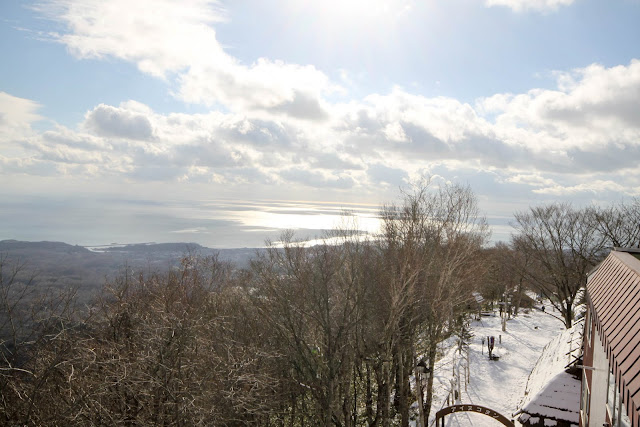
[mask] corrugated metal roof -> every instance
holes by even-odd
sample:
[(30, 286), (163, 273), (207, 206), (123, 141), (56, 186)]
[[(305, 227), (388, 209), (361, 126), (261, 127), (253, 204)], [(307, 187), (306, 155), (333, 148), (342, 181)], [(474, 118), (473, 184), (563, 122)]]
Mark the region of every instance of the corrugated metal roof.
[(640, 259), (626, 252), (618, 251), (612, 251), (593, 274), (589, 276), (587, 284), (588, 297), (593, 310), (598, 330), (612, 369), (619, 380), (622, 395), (634, 427), (639, 425), (640, 391)]

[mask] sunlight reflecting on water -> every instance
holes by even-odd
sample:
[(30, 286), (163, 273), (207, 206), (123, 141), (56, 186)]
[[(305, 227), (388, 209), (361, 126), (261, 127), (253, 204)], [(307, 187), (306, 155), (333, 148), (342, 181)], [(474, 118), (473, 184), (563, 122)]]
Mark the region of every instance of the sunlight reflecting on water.
[(295, 238), (301, 240), (307, 240), (313, 245), (325, 237), (326, 232), (337, 228), (358, 231), (364, 234), (375, 233), (379, 230), (380, 223), (378, 218), (379, 206), (364, 204), (342, 204), (325, 202), (267, 200), (249, 201), (212, 200), (206, 203), (216, 216), (237, 222), (244, 230), (257, 233), (262, 232), (270, 232), (271, 239), (276, 241), (283, 230), (295, 230)]
[(253, 227), (265, 227), (273, 229), (300, 229), (329, 230), (346, 227), (368, 232), (376, 232), (379, 227), (379, 220), (376, 212), (335, 209), (333, 212), (324, 207), (317, 209), (308, 205), (295, 207), (290, 207), (286, 209), (274, 208), (266, 210), (247, 211), (235, 213), (234, 217), (246, 226)]

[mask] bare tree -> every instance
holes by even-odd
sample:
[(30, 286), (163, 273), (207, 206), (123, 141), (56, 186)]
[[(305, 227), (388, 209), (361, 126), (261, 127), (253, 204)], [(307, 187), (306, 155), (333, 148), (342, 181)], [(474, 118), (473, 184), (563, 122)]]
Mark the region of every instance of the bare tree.
[[(353, 425), (354, 414), (350, 403), (353, 399), (352, 374), (355, 361), (354, 343), (356, 339), (355, 333), (361, 314), (359, 307), (362, 296), (362, 287), (359, 278), (362, 272), (359, 255), (363, 245), (349, 233), (338, 233), (338, 242), (328, 240), (323, 244), (307, 247), (304, 243), (293, 241), (293, 235), (290, 231), (282, 236), (282, 248), (271, 247), (266, 255), (254, 263), (258, 287), (254, 297), (254, 302), (268, 325), (275, 330), (279, 338), (281, 351), (288, 356), (290, 367), (289, 375), (293, 376), (297, 385), (296, 398), (292, 398), (290, 413), (298, 412), (303, 420), (314, 421), (321, 425)], [(297, 407), (307, 405), (306, 411)]]
[(513, 238), (514, 249), (527, 254), (529, 261), (523, 270), (526, 278), (538, 291), (542, 293), (561, 314), (561, 319), (567, 328), (571, 327), (574, 316), (574, 305), (580, 289), (585, 285), (587, 272), (596, 265), (600, 258), (605, 238), (591, 226), (586, 210), (577, 210), (565, 203), (555, 203), (537, 207), (532, 207), (528, 212), (516, 212), (514, 228), (519, 232)]
[(64, 316), (60, 306), (47, 305), (44, 311), (41, 306), (36, 312), (47, 314), (44, 321), (30, 326), (35, 333), (19, 362), (6, 362), (0, 365), (1, 424), (18, 425), (264, 425), (281, 410), (283, 383), (281, 356), (271, 350), (269, 331), (251, 305), (244, 289), (239, 286), (245, 277), (235, 279), (228, 266), (214, 259), (189, 256), (184, 259), (181, 267), (164, 274), (134, 275), (127, 272), (107, 286), (102, 297), (81, 316)]
[(503, 242), (498, 242), (492, 247), (483, 250), (487, 269), (487, 273), (484, 277), (481, 292), (485, 299), (492, 301), (496, 301), (501, 299), (506, 294), (513, 297), (513, 315), (517, 316), (519, 310), (526, 285), (525, 278), (523, 273), (529, 261), (527, 252), (515, 250), (513, 244), (509, 245)]
[(515, 278), (513, 272), (512, 254), (510, 248), (504, 242), (498, 242), (497, 244), (484, 250), (483, 254), (486, 265), (486, 274), (482, 277), (482, 281), (480, 290), (485, 299), (492, 302), (500, 300), (505, 293), (514, 287)]
[(22, 262), (9, 262), (5, 256), (0, 256), (0, 415), (1, 424), (14, 425), (23, 424), (39, 425), (48, 424), (47, 414), (55, 413), (55, 408), (45, 403), (49, 401), (47, 390), (49, 384), (56, 381), (55, 365), (64, 359), (64, 352), (57, 351), (55, 358), (46, 358), (44, 354), (59, 346), (67, 332), (75, 327), (75, 289), (42, 289), (37, 286), (36, 275)]
[(587, 211), (592, 222), (592, 224), (605, 239), (606, 245), (614, 247), (640, 247), (640, 198), (635, 198), (629, 203), (620, 203), (605, 207), (596, 207), (592, 208)]
[[(403, 397), (409, 374), (415, 367), (418, 354), (426, 356), (429, 370), (433, 371), (436, 359), (437, 344), (449, 334), (458, 312), (466, 308), (475, 284), (473, 278), (478, 276), (482, 267), (478, 255), (489, 234), (487, 225), (479, 210), (475, 196), (468, 186), (448, 185), (432, 190), (426, 182), (415, 187), (411, 193), (405, 193), (402, 204), (384, 207), (382, 215), (384, 222), (381, 240), (385, 257), (393, 264), (389, 266), (390, 300), (396, 308), (393, 316), (388, 322), (394, 329), (398, 345), (397, 358), (404, 362), (400, 368), (404, 376), (396, 387), (398, 395)], [(423, 423), (428, 419), (432, 400), (433, 375), (425, 388), (426, 395), (422, 409)], [(402, 413), (402, 424), (407, 425), (406, 413)], [(423, 393), (421, 386), (417, 392)], [(407, 410), (401, 405), (401, 411)]]

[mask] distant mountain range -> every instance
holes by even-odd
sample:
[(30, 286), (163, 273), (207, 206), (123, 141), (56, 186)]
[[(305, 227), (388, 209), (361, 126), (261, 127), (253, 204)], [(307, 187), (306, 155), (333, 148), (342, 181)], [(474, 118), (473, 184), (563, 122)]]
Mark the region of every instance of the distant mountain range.
[(207, 248), (195, 243), (164, 243), (116, 244), (86, 247), (59, 242), (32, 242), (12, 240), (1, 240), (0, 245), (0, 259), (4, 265), (4, 275), (14, 267), (21, 266), (21, 270), (17, 277), (24, 282), (33, 277), (34, 285), (56, 288), (77, 287), (80, 300), (86, 301), (108, 281), (114, 279), (125, 267), (138, 271), (146, 271), (159, 272), (164, 271), (178, 264), (183, 256), (188, 254), (211, 255), (217, 254), (220, 260), (228, 261), (240, 268), (247, 267), (250, 259), (263, 249), (252, 248), (230, 249), (215, 249)]

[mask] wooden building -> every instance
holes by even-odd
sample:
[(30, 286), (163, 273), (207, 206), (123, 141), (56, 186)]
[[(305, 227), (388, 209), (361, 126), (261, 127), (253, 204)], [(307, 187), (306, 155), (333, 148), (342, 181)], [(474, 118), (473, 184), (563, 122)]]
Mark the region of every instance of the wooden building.
[(584, 332), (582, 386), (580, 404), (580, 425), (584, 427), (591, 426), (623, 426), (640, 427), (640, 249), (626, 249), (616, 248), (607, 257), (587, 278), (587, 307)]

